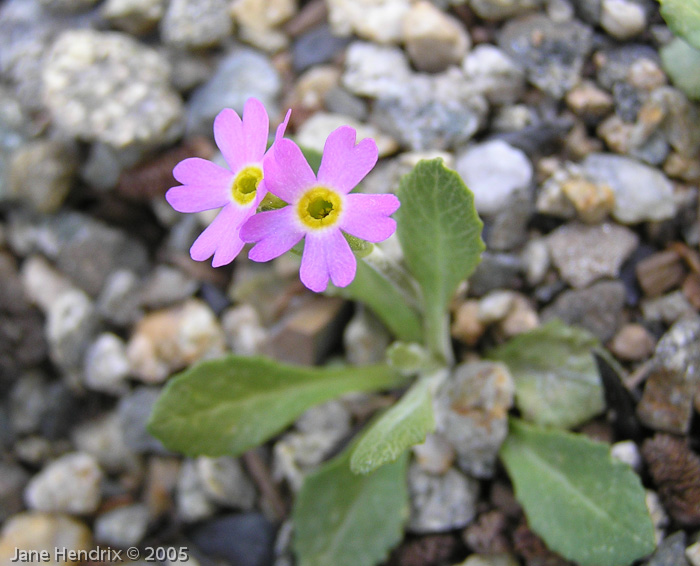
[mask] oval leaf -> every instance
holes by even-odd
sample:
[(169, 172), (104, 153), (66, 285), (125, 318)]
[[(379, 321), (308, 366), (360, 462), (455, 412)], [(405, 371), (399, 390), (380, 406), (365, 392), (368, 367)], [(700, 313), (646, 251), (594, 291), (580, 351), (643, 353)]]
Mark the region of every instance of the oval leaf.
[(513, 419), (510, 434), (501, 449), (501, 456), (515, 488), (516, 497), (523, 506), (530, 526), (546, 543), (550, 549), (583, 566), (626, 566), (653, 551), (655, 546), (654, 528), (645, 503), (645, 493), (639, 478), (628, 465), (611, 458), (607, 445), (593, 441), (583, 436), (560, 431), (544, 430)]
[(195, 365), (170, 380), (155, 405), (148, 426), (149, 432), (161, 441), (168, 449), (188, 455), (205, 455), (209, 456), (236, 455), (264, 442), (284, 429), (307, 409), (348, 392), (381, 390), (396, 386), (400, 379), (397, 371), (386, 365), (351, 367), (306, 368), (282, 364), (263, 358), (231, 356)]
[(388, 409), (369, 427), (355, 447), (350, 460), (350, 468), (354, 473), (367, 474), (387, 463), (394, 461), (411, 446), (424, 442), (427, 434), (433, 431), (435, 427), (429, 383), (428, 379), (422, 379), (413, 384), (400, 401)]
[(601, 412), (604, 407), (604, 397), (600, 377), (591, 351), (598, 345), (597, 339), (585, 330), (568, 326), (558, 320), (554, 320), (529, 332), (521, 334), (487, 353), (488, 358), (505, 363), (513, 376), (516, 388), (516, 404), (526, 420), (542, 425), (571, 428), (583, 423)]
[(348, 463), (350, 450), (346, 450), (343, 454), (326, 464), (315, 473), (306, 478), (296, 500), (292, 518), (295, 532), (294, 549), (299, 566), (373, 566), (386, 558), (390, 550), (403, 539), (403, 526), (408, 517), (408, 492), (406, 484), (406, 456), (368, 475), (356, 475), (351, 472)]
[(661, 14), (674, 34), (681, 37), (696, 48), (700, 49), (700, 0), (660, 0), (661, 5), (660, 10)]
[(440, 159), (420, 161), (413, 170), (401, 179), (398, 195), (401, 205), (395, 215), (397, 222), (397, 234), (402, 246), (406, 263), (422, 289), (426, 319), (426, 343), (435, 354), (445, 355), (443, 342), (450, 337), (441, 336), (446, 330), (446, 308), (458, 284), (472, 273), (478, 264), (484, 247), (481, 235), (483, 224), (476, 213), (473, 196), (457, 173), (446, 168)]
[(661, 48), (660, 54), (664, 69), (667, 73), (675, 86), (685, 93), (687, 97), (696, 100), (700, 99), (700, 72), (697, 71), (700, 67), (700, 49), (696, 48), (679, 38), (675, 38), (670, 42)]

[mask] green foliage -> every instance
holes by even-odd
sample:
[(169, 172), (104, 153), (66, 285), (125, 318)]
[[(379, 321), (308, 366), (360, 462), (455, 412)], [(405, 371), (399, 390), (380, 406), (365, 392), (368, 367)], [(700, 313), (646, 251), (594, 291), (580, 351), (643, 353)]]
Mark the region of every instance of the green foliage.
[(435, 425), (428, 379), (423, 378), (412, 385), (400, 401), (385, 411), (375, 422), (370, 425), (358, 443), (352, 454), (350, 465), (352, 471), (361, 474), (367, 474), (389, 462), (394, 461), (410, 447), (425, 441), (426, 435), (434, 430)]
[(371, 566), (385, 559), (391, 549), (403, 539), (403, 526), (408, 517), (408, 492), (406, 484), (406, 455), (368, 475), (356, 475), (351, 472), (348, 463), (350, 451), (348, 450), (308, 477), (297, 496), (293, 513), (293, 520), (295, 531), (294, 548), (299, 566)]
[(516, 388), (516, 403), (526, 420), (542, 425), (570, 428), (581, 424), (602, 411), (604, 406), (603, 391), (592, 351), (598, 344), (597, 339), (585, 330), (568, 326), (557, 319), (529, 332), (519, 335), (487, 353), (488, 358), (506, 363), (514, 379)]
[[(661, 14), (674, 34), (682, 38), (696, 48), (700, 50), (700, 0), (660, 0), (661, 5), (660, 10)], [(698, 72), (696, 66), (695, 73)]]
[(282, 430), (309, 408), (349, 392), (382, 390), (396, 386), (401, 381), (398, 372), (386, 365), (351, 367), (306, 368), (282, 364), (268, 359), (230, 356), (200, 363), (177, 375), (168, 382), (154, 408), (148, 426), (149, 433), (161, 440), (168, 449), (188, 455), (237, 455), (264, 442)]
[(653, 551), (655, 546), (654, 530), (645, 502), (645, 493), (638, 476), (625, 464), (611, 458), (607, 446), (578, 435), (557, 431), (546, 430), (513, 420), (510, 433), (501, 450), (501, 457), (514, 484), (517, 498), (523, 506), (530, 526), (546, 543), (548, 547), (565, 557), (584, 566), (626, 566)]
[(475, 210), (473, 196), (457, 173), (446, 168), (440, 159), (420, 161), (413, 170), (402, 178), (398, 192), (401, 207), (395, 214), (397, 221), (397, 234), (403, 249), (406, 263), (422, 289), (425, 313), (425, 333), (427, 345), (432, 352), (447, 359), (451, 356), (446, 316), (448, 304), (458, 284), (470, 275), (479, 263), (484, 246), (481, 236), (483, 225)]
[(341, 296), (362, 302), (368, 306), (382, 321), (397, 339), (407, 341), (418, 341), (421, 337), (421, 322), (417, 312), (407, 304), (406, 300), (395, 286), (372, 266), (359, 259), (357, 265), (356, 277), (350, 285), (337, 291)]
[(670, 43), (661, 48), (660, 53), (663, 66), (674, 85), (686, 94), (689, 98), (693, 99), (700, 100), (700, 49), (696, 48), (679, 38), (674, 38)]

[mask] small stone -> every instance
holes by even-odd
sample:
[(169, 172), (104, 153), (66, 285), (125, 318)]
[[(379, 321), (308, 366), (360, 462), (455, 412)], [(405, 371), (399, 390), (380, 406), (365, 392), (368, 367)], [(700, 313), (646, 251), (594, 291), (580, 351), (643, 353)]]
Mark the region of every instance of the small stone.
[(357, 95), (375, 97), (380, 96), (400, 96), (411, 74), (409, 63), (403, 51), (397, 47), (383, 46), (361, 41), (355, 41), (347, 48), (345, 56), (345, 68), (342, 78), (343, 85), (351, 92)]
[(323, 24), (312, 29), (295, 39), (292, 49), (293, 67), (296, 72), (301, 72), (307, 69), (313, 70), (326, 63), (331, 63), (339, 57), (350, 42), (350, 38), (345, 38), (339, 37), (333, 34), (330, 26)]
[(347, 36), (353, 34), (379, 44), (398, 43), (402, 37), (402, 29), (401, 24), (404, 18), (410, 12), (411, 0), (327, 0), (328, 18), (335, 33), (340, 36)]
[(43, 75), (45, 100), (56, 125), (67, 133), (89, 141), (100, 141), (116, 147), (124, 147), (132, 144), (159, 145), (174, 141), (181, 132), (182, 100), (169, 86), (169, 67), (158, 53), (124, 34), (117, 32), (103, 32), (91, 30), (69, 30), (60, 35), (46, 56)]
[(150, 518), (149, 509), (143, 504), (133, 504), (120, 507), (103, 513), (96, 517), (94, 527), (95, 539), (100, 542), (122, 548), (139, 544), (146, 534)]
[(538, 312), (532, 305), (530, 300), (520, 294), (516, 294), (511, 308), (504, 318), (498, 324), (497, 328), (503, 337), (507, 339), (534, 329), (539, 326), (540, 322)]
[(600, 23), (602, 28), (610, 35), (619, 40), (627, 40), (639, 34), (647, 28), (647, 20), (644, 7), (640, 3), (629, 0), (601, 0), (601, 12)]
[(490, 362), (475, 362), (458, 365), (451, 380), (442, 385), (436, 395), (434, 401), (436, 428), (455, 448), (458, 464), (462, 470), (474, 476), (487, 478), (493, 475), (499, 449), (507, 434), (507, 412), (512, 405), (515, 388), (511, 375), (503, 364)]
[(145, 480), (142, 495), (142, 501), (148, 506), (151, 517), (158, 518), (176, 513), (173, 498), (176, 488), (181, 466), (181, 459), (176, 457), (151, 456), (148, 460)]
[(47, 312), (46, 335), (50, 351), (50, 356), (56, 364), (67, 370), (82, 367), (84, 355), (89, 345), (89, 341), (94, 335), (98, 325), (98, 320), (94, 305), (88, 296), (80, 290), (74, 289), (60, 295)]
[(567, 224), (555, 230), (547, 237), (552, 260), (563, 278), (575, 288), (582, 288), (603, 277), (617, 277), (622, 264), (638, 246), (639, 238), (635, 233), (626, 227), (611, 223), (597, 225)]
[(102, 333), (87, 350), (85, 357), (84, 376), (84, 381), (87, 388), (96, 391), (118, 395), (122, 394), (128, 390), (127, 378), (130, 372), (130, 366), (126, 354), (126, 347), (123, 341), (113, 333)]
[(582, 178), (573, 178), (566, 180), (561, 184), (561, 190), (563, 194), (575, 207), (578, 217), (583, 221), (587, 223), (596, 224), (603, 221), (613, 210), (615, 206), (615, 194), (611, 187), (604, 183), (594, 183)]
[(470, 38), (464, 26), (456, 19), (446, 14), (431, 3), (425, 0), (413, 4), (403, 19), (402, 27), (403, 31), (403, 39), (407, 53), (418, 70), (428, 72), (442, 72), (450, 65), (457, 64), (461, 62), (470, 46)]
[(689, 566), (685, 556), (686, 540), (686, 535), (683, 531), (679, 531), (665, 538), (660, 542), (652, 556), (646, 561), (645, 566)]
[(383, 324), (370, 312), (363, 308), (357, 310), (343, 332), (343, 342), (345, 354), (349, 363), (361, 366), (382, 362), (385, 358), (386, 350), (391, 342), (391, 335)]
[(462, 67), (466, 78), (475, 90), (484, 96), (492, 104), (512, 104), (519, 100), (525, 89), (525, 75), (523, 70), (507, 55), (501, 49), (489, 44), (479, 44), (465, 56)]
[(489, 325), (501, 320), (507, 316), (513, 305), (516, 296), (514, 292), (510, 291), (501, 291), (497, 290), (489, 293), (480, 299), (477, 316), (480, 322), (485, 325)]
[(216, 505), (207, 495), (202, 484), (202, 480), (198, 472), (196, 462), (192, 460), (186, 460), (183, 464), (181, 468), (177, 483), (176, 495), (177, 515), (183, 520), (187, 522), (194, 522), (209, 518), (216, 512)]
[(145, 307), (153, 309), (162, 308), (182, 301), (189, 298), (196, 293), (199, 287), (199, 282), (179, 269), (164, 265), (158, 265), (143, 284), (140, 294), (140, 304)]
[(211, 136), (214, 118), (224, 108), (234, 108), (241, 116), (246, 100), (251, 97), (257, 98), (267, 110), (270, 117), (278, 114), (278, 97), (281, 86), (281, 77), (267, 56), (253, 49), (238, 48), (234, 50), (219, 62), (214, 72), (207, 81), (193, 92), (188, 102), (186, 130), (189, 136), (200, 135)]
[(498, 554), (472, 554), (463, 562), (456, 566), (518, 566), (519, 562), (512, 554), (506, 553), (502, 553)]
[(105, 281), (96, 302), (97, 311), (105, 320), (118, 326), (126, 326), (136, 322), (143, 316), (140, 303), (141, 281), (137, 274), (128, 269), (119, 269), (112, 272)]
[(219, 45), (233, 33), (233, 25), (229, 13), (227, 0), (170, 0), (160, 25), (161, 37), (165, 44), (178, 48), (197, 49), (213, 47)]
[(499, 253), (491, 253), (487, 251), (482, 254), (482, 260), (469, 280), (469, 287), (470, 293), (476, 296), (482, 296), (490, 291), (498, 289), (518, 289), (522, 284), (520, 274), (522, 271), (522, 263), (519, 257), (513, 254)]
[(680, 255), (673, 250), (667, 250), (662, 252), (658, 252), (647, 257), (638, 262), (635, 267), (636, 276), (641, 288), (647, 296), (652, 297), (661, 295), (663, 293), (680, 285), (686, 274)]
[(700, 566), (700, 542), (696, 542), (686, 548), (685, 553), (686, 558), (691, 566)]
[(48, 559), (39, 563), (49, 566), (67, 566), (77, 564), (77, 562), (62, 560), (56, 554), (57, 548), (73, 551), (89, 551), (92, 547), (92, 536), (89, 528), (82, 522), (64, 515), (52, 513), (30, 512), (24, 512), (10, 518), (4, 523), (0, 538), (0, 564), (10, 564), (18, 549), (29, 551), (44, 552)]
[(103, 477), (103, 473), (93, 456), (84, 453), (76, 452), (64, 456), (47, 465), (42, 471), (31, 479), (25, 490), (25, 500), (30, 509), (42, 511), (83, 515), (93, 513), (98, 508), (101, 497), (101, 484)]
[(436, 433), (432, 433), (427, 435), (423, 443), (413, 446), (412, 450), (415, 456), (415, 462), (425, 473), (436, 475), (444, 475), (451, 467), (455, 459), (455, 451), (451, 444), (442, 436)]
[(487, 329), (478, 318), (480, 307), (479, 301), (475, 300), (468, 300), (461, 303), (456, 309), (453, 322), (451, 328), (451, 335), (469, 346), (475, 345)]
[(135, 453), (153, 452), (162, 454), (166, 451), (160, 441), (150, 435), (146, 429), (146, 425), (151, 415), (154, 405), (160, 394), (160, 389), (149, 387), (139, 387), (129, 394), (121, 398), (117, 408), (117, 412), (124, 442), (129, 449)]
[(635, 323), (630, 323), (622, 327), (615, 335), (610, 342), (609, 347), (612, 353), (620, 359), (626, 361), (642, 361), (648, 358), (654, 350), (655, 342), (652, 336), (643, 325)]
[(153, 30), (165, 13), (166, 4), (165, 0), (108, 0), (101, 6), (101, 16), (110, 23), (113, 27), (127, 32), (133, 35), (143, 35)]
[(582, 326), (597, 336), (601, 341), (605, 342), (613, 336), (622, 323), (626, 293), (624, 284), (620, 281), (600, 281), (586, 288), (566, 291), (557, 296), (554, 303), (545, 308), (540, 315), (544, 323), (557, 317), (567, 324)]
[[(13, 515), (20, 512), (24, 507), (22, 497), (22, 493), (29, 479), (27, 472), (19, 465), (8, 462), (0, 462), (0, 520), (4, 522)], [(0, 548), (3, 546), (0, 541)]]
[(641, 454), (637, 445), (634, 441), (629, 440), (617, 442), (612, 445), (610, 451), (612, 457), (629, 465), (634, 470), (637, 472), (641, 471), (642, 461)]
[(260, 318), (254, 307), (249, 304), (243, 304), (228, 309), (221, 315), (221, 324), (226, 338), (226, 342), (233, 352), (239, 355), (249, 356), (262, 353), (263, 347), (268, 338), (268, 332), (262, 325)]
[(166, 379), (172, 372), (200, 360), (221, 356), (225, 351), (225, 343), (224, 334), (214, 314), (206, 304), (197, 299), (191, 299), (181, 305), (147, 314), (137, 325), (132, 336), (127, 345), (127, 355), (134, 375), (146, 383), (159, 383)]
[(340, 339), (341, 330), (346, 318), (346, 303), (338, 297), (326, 297), (318, 296), (307, 302), (283, 320), (278, 327), (272, 330), (269, 340), (265, 347), (266, 353), (276, 359), (290, 363), (313, 365), (320, 361)]
[(207, 496), (218, 505), (246, 510), (250, 510), (254, 508), (256, 497), (256, 491), (252, 482), (244, 472), (239, 460), (231, 457), (225, 457), (213, 458), (201, 457), (196, 460), (196, 468), (200, 479), (200, 483)]
[(501, 20), (514, 17), (528, 12), (536, 10), (543, 5), (544, 0), (510, 0), (505, 2), (501, 0), (472, 0), (470, 6), (476, 13), (480, 17), (487, 20)]
[(251, 512), (223, 516), (204, 522), (191, 530), (190, 537), (195, 546), (212, 561), (221, 562), (238, 566), (266, 566), (273, 563), (273, 553), (275, 533), (275, 526), (268, 521), (261, 513)]
[(57, 270), (41, 255), (32, 255), (23, 261), (21, 273), (24, 289), (29, 299), (41, 309), (44, 313), (48, 313), (53, 303), (65, 292), (74, 289), (71, 281)]
[(673, 324), (686, 314), (693, 312), (693, 307), (686, 298), (682, 291), (675, 291), (657, 298), (647, 299), (642, 300), (641, 307), (644, 319), (651, 322), (662, 321), (667, 324)]
[(555, 22), (543, 15), (534, 15), (507, 22), (498, 37), (498, 45), (525, 70), (528, 80), (540, 89), (555, 98), (560, 99), (580, 81), (584, 61), (592, 46), (592, 29), (576, 20), (565, 22)]
[(695, 315), (680, 320), (672, 326), (657, 344), (651, 371), (646, 381), (642, 397), (637, 407), (637, 412), (642, 422), (651, 428), (677, 434), (684, 434), (688, 432), (693, 411), (693, 399), (700, 384), (700, 318)]
[(674, 216), (676, 209), (673, 198), (673, 189), (669, 180), (658, 170), (625, 156), (598, 153), (588, 155), (581, 164), (586, 175), (595, 182), (608, 184), (615, 192), (615, 207), (612, 215), (623, 224), (634, 224), (649, 220), (665, 220)]
[(613, 108), (613, 98), (608, 92), (600, 88), (593, 81), (583, 81), (567, 93), (565, 98), (568, 107), (574, 112), (585, 119), (599, 119), (607, 115)]
[(531, 238), (528, 242), (523, 250), (522, 255), (527, 280), (530, 285), (534, 286), (542, 282), (550, 266), (550, 260), (549, 247), (545, 238)]
[(77, 148), (71, 144), (55, 140), (38, 140), (24, 145), (13, 153), (9, 166), (8, 179), (10, 193), (16, 198), (22, 199), (39, 212), (48, 214), (56, 212), (61, 206), (72, 186), (78, 167)]
[(426, 473), (416, 463), (409, 466), (408, 483), (411, 502), (411, 513), (407, 528), (411, 533), (425, 533), (444, 532), (463, 527), (473, 520), (476, 514), (476, 505), (480, 487), (479, 482), (461, 473), (453, 468), (448, 469), (444, 475), (434, 475)]
[(139, 461), (131, 450), (127, 447), (119, 417), (116, 412), (110, 412), (96, 419), (86, 421), (71, 430), (71, 440), (78, 451), (89, 454), (95, 458), (102, 469), (109, 473), (122, 473), (138, 469)]
[(469, 148), (456, 159), (456, 170), (473, 193), (477, 210), (480, 214), (492, 215), (503, 209), (515, 192), (521, 191), (530, 192), (533, 178), (533, 167), (525, 153), (500, 140), (494, 140), (475, 145)]
[(645, 503), (654, 527), (655, 533), (655, 537), (657, 544), (666, 536), (666, 529), (670, 523), (670, 519), (664, 508), (658, 495), (655, 491), (646, 489), (645, 492)]
[(380, 157), (392, 154), (399, 148), (396, 141), (381, 132), (369, 124), (362, 124), (349, 117), (322, 112), (317, 112), (300, 127), (296, 137), (298, 143), (302, 146), (322, 152), (325, 145), (325, 141), (330, 133), (342, 125), (348, 125), (357, 131), (356, 143), (365, 138), (371, 138), (376, 142)]

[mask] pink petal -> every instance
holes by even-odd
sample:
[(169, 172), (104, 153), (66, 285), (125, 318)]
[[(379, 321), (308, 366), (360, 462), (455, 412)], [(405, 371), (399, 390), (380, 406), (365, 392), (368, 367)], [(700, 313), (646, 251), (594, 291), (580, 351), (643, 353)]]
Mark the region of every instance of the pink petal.
[(347, 286), (354, 279), (356, 270), (356, 260), (347, 242), (339, 230), (330, 230), (328, 231), (307, 233), (300, 271), (300, 278), (303, 284), (312, 291), (319, 292), (324, 291), (327, 287), (329, 277), (337, 287)]
[(250, 251), (248, 256), (251, 260), (260, 262), (267, 261), (279, 256), (288, 251), (302, 239), (304, 233), (295, 226), (292, 207), (286, 207), (281, 209), (257, 213), (246, 221), (241, 228), (240, 237), (246, 242), (255, 242), (256, 244)]
[(240, 224), (255, 210), (251, 208), (244, 208), (229, 204), (222, 209), (211, 224), (203, 231), (193, 244), (190, 251), (191, 257), (197, 261), (203, 261), (214, 255), (213, 266), (217, 267), (231, 262), (240, 251), (244, 244), (239, 236)]
[(212, 162), (201, 158), (192, 157), (184, 160), (177, 164), (173, 170), (173, 175), (177, 181), (183, 184), (202, 185), (209, 185), (230, 184), (233, 175), (231, 171)]
[(291, 115), (291, 108), (287, 112), (285, 117), (281, 124), (277, 128), (275, 137), (275, 141), (282, 139), (286, 131)]
[(320, 184), (329, 185), (341, 192), (347, 193), (355, 187), (376, 164), (378, 157), (378, 150), (375, 142), (370, 138), (363, 139), (359, 144), (355, 145), (356, 133), (354, 129), (348, 126), (341, 126), (332, 132), (328, 137), (325, 144), (321, 163), (318, 174), (318, 180)]
[(250, 163), (255, 162), (261, 162), (266, 150), (269, 132), (269, 120), (267, 112), (261, 102), (254, 98), (249, 98), (246, 102), (244, 108), (242, 124), (245, 143), (244, 153), (246, 162)]
[(338, 287), (344, 287), (350, 284), (354, 280), (356, 271), (356, 259), (347, 241), (343, 236), (340, 230), (336, 230), (328, 233), (326, 241), (326, 253), (327, 263), (331, 279), (334, 285)]
[(226, 108), (219, 113), (215, 118), (213, 127), (215, 140), (217, 146), (221, 152), (229, 167), (233, 172), (237, 172), (246, 162), (245, 139), (241, 120), (237, 113), (232, 109)]
[(264, 177), (267, 190), (271, 192), (286, 202), (291, 204), (305, 190), (316, 183), (316, 177), (300, 149), (295, 143), (288, 139), (283, 138), (275, 142), (270, 158), (265, 161)]
[(388, 217), (399, 208), (400, 203), (397, 197), (391, 194), (369, 194), (353, 193), (346, 196), (346, 208), (340, 225), (341, 229), (356, 237), (373, 242), (383, 241), (392, 235), (396, 229), (396, 222)]
[(329, 271), (326, 262), (325, 248), (323, 238), (315, 234), (307, 234), (305, 242), (300, 271), (300, 278), (302, 282), (306, 287), (315, 292), (323, 292), (327, 287), (329, 279)]
[(165, 197), (167, 201), (176, 211), (185, 213), (198, 212), (209, 210), (221, 207), (230, 202), (230, 190), (224, 186), (181, 185), (170, 188), (166, 193)]

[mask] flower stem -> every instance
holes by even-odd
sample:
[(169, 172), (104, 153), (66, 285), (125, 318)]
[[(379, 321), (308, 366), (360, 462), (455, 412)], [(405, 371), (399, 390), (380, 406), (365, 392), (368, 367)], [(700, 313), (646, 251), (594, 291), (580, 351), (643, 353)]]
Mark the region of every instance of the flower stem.
[(444, 309), (431, 306), (425, 311), (425, 337), (426, 345), (431, 353), (439, 359), (443, 361), (445, 365), (450, 366), (454, 364), (454, 357), (451, 340), (449, 324), (449, 318)]

